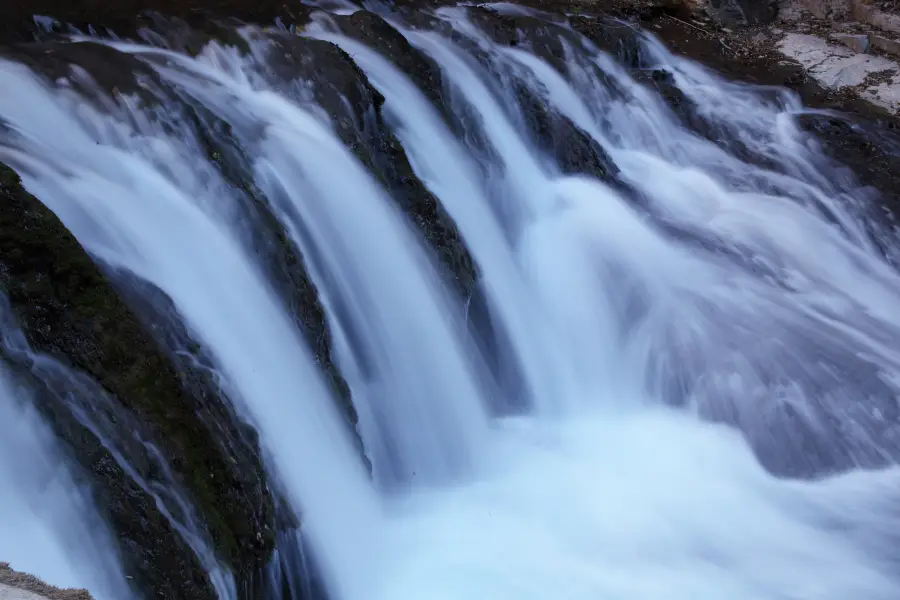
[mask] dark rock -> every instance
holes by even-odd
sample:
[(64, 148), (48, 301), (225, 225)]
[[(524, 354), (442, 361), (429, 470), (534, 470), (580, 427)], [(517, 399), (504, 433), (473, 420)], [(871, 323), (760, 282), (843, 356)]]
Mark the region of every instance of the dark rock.
[[(331, 354), (331, 334), (327, 326), (324, 310), (302, 253), (271, 209), (268, 201), (254, 183), (251, 160), (234, 137), (228, 123), (197, 105), (185, 106), (184, 118), (194, 124), (194, 130), (208, 157), (216, 163), (224, 179), (243, 195), (246, 201), (235, 208), (241, 212), (240, 220), (247, 223), (246, 231), (260, 266), (282, 300), (308, 345), (340, 405), (341, 410), (357, 443), (362, 444), (355, 430), (358, 418), (350, 396), (350, 390), (334, 363)], [(193, 31), (181, 39), (196, 35), (200, 39), (211, 40), (205, 35)], [(147, 296), (139, 293), (131, 296), (136, 300)], [(161, 313), (159, 307), (144, 313)], [(178, 101), (173, 95), (168, 101)], [(324, 45), (330, 49), (335, 48), (329, 44)], [(290, 70), (282, 75), (290, 76)]]
[(406, 38), (381, 17), (369, 11), (360, 11), (348, 16), (338, 16), (334, 18), (343, 33), (359, 40), (380, 53), (405, 73), (437, 108), (441, 108), (443, 104), (443, 84), (439, 67), (432, 61), (410, 45)]
[(777, 15), (777, 1), (769, 0), (710, 0), (706, 11), (713, 19), (724, 25), (739, 26), (748, 26), (764, 25), (772, 23)]
[[(240, 575), (247, 565), (261, 564), (272, 547), (258, 542), (258, 524), (270, 521), (268, 492), (265, 486), (249, 486), (238, 465), (260, 467), (259, 449), (256, 444), (237, 445), (225, 451), (203, 416), (227, 410), (218, 397), (199, 398), (184, 392), (178, 374), (85, 251), (48, 209), (23, 189), (16, 174), (0, 164), (0, 196), (5, 204), (0, 219), (0, 283), (7, 291), (12, 309), (32, 348), (71, 365), (92, 378), (138, 420), (148, 425), (151, 439), (171, 461), (171, 467), (194, 498), (221, 555)], [(206, 573), (198, 572), (190, 553), (181, 553), (169, 537), (173, 535), (153, 504), (131, 484), (100, 444), (61, 412), (48, 415), (59, 436), (74, 450), (73, 456), (91, 475), (92, 484), (104, 498), (128, 562), (127, 570), (165, 598), (210, 598)], [(179, 567), (166, 561), (181, 561)]]
[[(605, 181), (613, 181), (618, 170), (601, 145), (559, 112), (552, 109), (544, 99), (538, 96), (518, 78), (511, 79), (498, 74), (496, 80), (501, 88), (511, 89), (519, 106), (521, 118), (531, 135), (532, 139), (543, 152), (552, 157), (564, 174), (588, 174)], [(563, 39), (575, 44), (579, 42), (567, 28), (527, 16), (507, 16), (494, 11), (481, 8), (473, 8), (468, 12), (474, 23), (498, 44), (525, 48), (546, 61), (563, 75), (567, 75)], [(475, 48), (461, 41), (490, 71), (497, 71), (490, 58)], [(502, 95), (504, 89), (497, 89), (498, 94)]]
[(180, 18), (191, 27), (202, 29), (220, 19), (235, 19), (249, 23), (274, 24), (276, 18), (288, 23), (304, 22), (309, 11), (302, 3), (278, 0), (79, 0), (68, 2), (59, 0), (9, 0), (0, 7), (0, 42), (32, 41), (45, 35), (45, 30), (34, 22), (33, 15), (48, 16), (57, 22), (56, 30), (60, 32), (68, 31), (68, 25), (73, 26), (86, 33), (92, 30), (99, 34), (111, 32), (124, 37), (132, 37), (139, 28), (150, 25), (152, 21), (147, 18), (151, 11), (170, 18)]
[[(381, 17), (362, 10), (349, 17), (336, 17), (335, 21), (345, 34), (357, 38), (382, 54), (406, 74), (432, 104), (449, 128), (473, 150), (491, 156), (493, 152), (480, 127), (471, 125), (479, 119), (466, 104), (458, 101), (459, 93), (447, 81), (439, 66), (427, 55), (411, 45), (403, 36)], [(402, 15), (408, 26), (425, 30), (440, 31), (451, 38), (458, 40), (461, 36), (446, 23), (409, 5)], [(468, 297), (469, 287), (465, 288)]]
[(391, 193), (393, 198), (438, 254), (461, 295), (468, 297), (474, 286), (476, 275), (475, 265), (454, 224), (437, 200), (415, 175), (402, 146), (384, 121), (382, 110), (384, 99), (348, 55), (335, 45), (321, 41), (285, 35), (271, 39), (277, 50), (276, 70), (288, 80), (299, 79), (310, 82), (317, 103), (329, 114), (339, 137)]
[(836, 175), (842, 174), (843, 185), (852, 188), (863, 185), (869, 186), (873, 205), (880, 209), (871, 213), (878, 219), (868, 221), (867, 225), (872, 231), (872, 241), (881, 248), (888, 260), (897, 251), (890, 247), (893, 237), (880, 235), (878, 229), (885, 228), (892, 230), (896, 228), (897, 214), (900, 209), (900, 127), (889, 121), (866, 121), (850, 115), (842, 116), (811, 113), (805, 113), (797, 116), (800, 127), (815, 136), (827, 156), (834, 161), (831, 167)]
[(616, 20), (578, 17), (572, 19), (572, 29), (586, 37), (601, 50), (616, 58), (625, 66), (631, 68), (638, 68), (642, 66), (644, 61), (642, 56), (640, 38), (640, 31), (636, 23)]

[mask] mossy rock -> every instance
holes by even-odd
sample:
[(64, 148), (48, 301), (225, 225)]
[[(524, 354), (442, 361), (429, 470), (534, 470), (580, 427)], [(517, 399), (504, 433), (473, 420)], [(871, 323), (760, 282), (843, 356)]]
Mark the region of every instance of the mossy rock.
[[(243, 444), (226, 451), (210, 427), (217, 424), (204, 418), (220, 418), (227, 410), (218, 396), (197, 397), (184, 392), (179, 374), (94, 262), (53, 213), (24, 189), (16, 173), (0, 164), (0, 283), (5, 288), (15, 315), (33, 349), (58, 359), (90, 377), (149, 428), (153, 440), (170, 460), (172, 469), (190, 492), (209, 529), (219, 555), (240, 575), (265, 562), (271, 550), (272, 536), (264, 533), (262, 526), (272, 521), (271, 504), (266, 486), (258, 484), (262, 471), (258, 445), (244, 435)], [(124, 547), (132, 545), (135, 553), (151, 552), (156, 545), (146, 538), (129, 540), (129, 519), (143, 519), (142, 515), (116, 514), (123, 476), (110, 462), (94, 458), (103, 454), (87, 437), (64, 427), (56, 431), (77, 450), (74, 457), (95, 474), (94, 481), (114, 503), (110, 508)], [(157, 567), (145, 556), (150, 565), (136, 564), (130, 566), (139, 571)], [(168, 576), (151, 584), (165, 587)], [(192, 596), (169, 595), (172, 599)], [(123, 501), (122, 508), (134, 505)]]

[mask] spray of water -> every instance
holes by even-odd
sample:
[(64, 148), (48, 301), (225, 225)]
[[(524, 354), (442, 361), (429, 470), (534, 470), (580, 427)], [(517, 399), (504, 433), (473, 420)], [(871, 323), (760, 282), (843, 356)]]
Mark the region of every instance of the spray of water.
[[(263, 60), (265, 40), (250, 35), (251, 57), (212, 44), (195, 58), (135, 44), (115, 43), (117, 50), (142, 57), (166, 81), (229, 124), (252, 161), (252, 177), (305, 257), (327, 307), (341, 365), (361, 414), (362, 434), (378, 468), (395, 468), (409, 484), (402, 493), (379, 493), (370, 486), (307, 350), (255, 261), (229, 203), (237, 201), (188, 134), (177, 140), (166, 131), (188, 129), (166, 105), (152, 113), (123, 102), (117, 115), (87, 107), (70, 91), (42, 83), (21, 65), (0, 62), (0, 81), (20, 95), (0, 100), (0, 114), (11, 126), (0, 144), (0, 158), (22, 171), (26, 186), (56, 212), (93, 256), (151, 282), (170, 296), (257, 428), (294, 505), (301, 511), (332, 597), (344, 600), (442, 598), (700, 599), (896, 599), (900, 594), (896, 549), (900, 526), (894, 509), (900, 477), (889, 450), (897, 419), (898, 276), (873, 249), (854, 185), (831, 180), (828, 162), (790, 119), (800, 106), (792, 96), (727, 83), (644, 39), (648, 67), (667, 70), (717, 134), (705, 137), (689, 129), (623, 67), (569, 30), (560, 42), (566, 53), (563, 71), (527, 50), (499, 47), (456, 9), (438, 13), (462, 34), (456, 41), (435, 32), (396, 25), (413, 46), (438, 64), (461, 112), (490, 152), (471, 149), (401, 70), (322, 20), (307, 34), (334, 42), (349, 52), (386, 99), (386, 111), (417, 173), (453, 217), (479, 267), (489, 311), (509, 342), (497, 351), (520, 371), (532, 411), (514, 418), (490, 419), (480, 356), (469, 351), (460, 305), (386, 193), (342, 145), (308, 95), (275, 84)], [(600, 144), (620, 169), (618, 185), (563, 173), (518, 123), (516, 99), (494, 82), (517, 82)], [(809, 454), (808, 439), (827, 440), (802, 481), (777, 478), (770, 473)]]

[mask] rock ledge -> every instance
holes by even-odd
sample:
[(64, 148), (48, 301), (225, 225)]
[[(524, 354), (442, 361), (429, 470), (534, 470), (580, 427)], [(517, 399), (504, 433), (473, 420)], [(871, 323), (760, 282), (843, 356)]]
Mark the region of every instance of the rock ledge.
[(8, 563), (0, 562), (0, 600), (93, 600), (87, 590), (63, 589), (50, 585), (31, 575), (13, 570)]

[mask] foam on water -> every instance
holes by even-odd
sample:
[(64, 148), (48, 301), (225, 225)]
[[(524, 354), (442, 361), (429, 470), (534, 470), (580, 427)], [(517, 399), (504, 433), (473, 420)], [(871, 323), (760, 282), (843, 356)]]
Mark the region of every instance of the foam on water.
[[(760, 263), (777, 265), (776, 276), (762, 277), (664, 234), (655, 222), (634, 213), (620, 193), (585, 179), (561, 177), (545, 170), (485, 83), (493, 76), (441, 35), (399, 27), (404, 36), (439, 64), (447, 80), (481, 118), (478, 123), (502, 167), (515, 173), (508, 196), (520, 201), (525, 217), (496, 209), (478, 172), (459, 159), (439, 162), (433, 156), (459, 157), (458, 147), (421, 93), (401, 73), (370, 49), (318, 25), (312, 34), (345, 47), (385, 96), (387, 108), (419, 174), (454, 215), (479, 264), (515, 269), (503, 274), (547, 301), (528, 308), (550, 311), (555, 341), (587, 363), (587, 401), (596, 407), (576, 420), (518, 419), (499, 436), (480, 479), (453, 489), (416, 495), (396, 509), (402, 516), (391, 539), (403, 561), (386, 577), (382, 597), (511, 598), (795, 598), (894, 597), (900, 590), (895, 574), (898, 521), (890, 504), (899, 471), (858, 472), (824, 481), (797, 483), (771, 477), (735, 431), (703, 423), (685, 413), (646, 407), (668, 391), (672, 369), (686, 374), (690, 403), (707, 415), (711, 405), (737, 403), (738, 423), (753, 441), (771, 433), (770, 417), (788, 405), (823, 431), (829, 418), (847, 424), (849, 444), (878, 449), (895, 443), (889, 431), (896, 419), (896, 384), (884, 384), (884, 374), (897, 371), (897, 352), (875, 329), (896, 330), (898, 313), (883, 301), (898, 298), (898, 276), (877, 256), (855, 212), (854, 189), (837, 189), (825, 175), (827, 164), (790, 121), (789, 112), (800, 109), (792, 97), (782, 94), (778, 105), (762, 100), (755, 90), (726, 83), (650, 44), (657, 62), (680, 70), (677, 80), (712, 118), (727, 120), (738, 103), (749, 148), (785, 165), (779, 173), (747, 163), (684, 129), (664, 105), (597, 49), (571, 50), (569, 80), (526, 50), (496, 46), (466, 21), (462, 10), (441, 11), (456, 29), (473, 38), (506, 77), (520, 76), (510, 61), (537, 77), (522, 80), (605, 148), (630, 184), (641, 190), (664, 219), (697, 229), (720, 245), (750, 248)], [(604, 349), (577, 344), (579, 332), (593, 341), (610, 340), (588, 325), (600, 316), (611, 320), (616, 353), (630, 358), (631, 378), (608, 377), (611, 360)], [(628, 95), (619, 99), (589, 76), (585, 63), (603, 68)], [(491, 216), (516, 247), (480, 242)], [(791, 452), (787, 436), (804, 436), (796, 424), (773, 434), (775, 451)], [(858, 388), (849, 382), (872, 370), (882, 373)], [(545, 371), (547, 378), (586, 374), (582, 371)], [(468, 185), (466, 212), (457, 207), (463, 186)], [(571, 405), (571, 399), (544, 397), (544, 403)], [(759, 341), (760, 331), (771, 330), (774, 344)], [(609, 406), (637, 408), (616, 416)], [(503, 297), (498, 314), (517, 301)]]
[[(897, 577), (871, 548), (885, 549), (892, 539), (880, 539), (876, 521), (889, 530), (899, 525), (891, 505), (873, 498), (898, 484), (897, 470), (857, 475), (858, 480), (802, 484), (775, 480), (758, 465), (737, 433), (724, 427), (704, 424), (685, 414), (653, 409), (639, 415), (617, 418), (606, 415), (551, 426), (532, 419), (511, 423), (498, 440), (485, 478), (440, 494), (424, 494), (409, 499), (388, 546), (404, 559), (388, 574), (381, 598), (499, 599), (593, 598), (639, 600), (664, 597), (684, 600), (817, 598), (838, 600), (849, 597), (889, 599), (898, 593)], [(867, 540), (847, 534), (865, 527)]]

